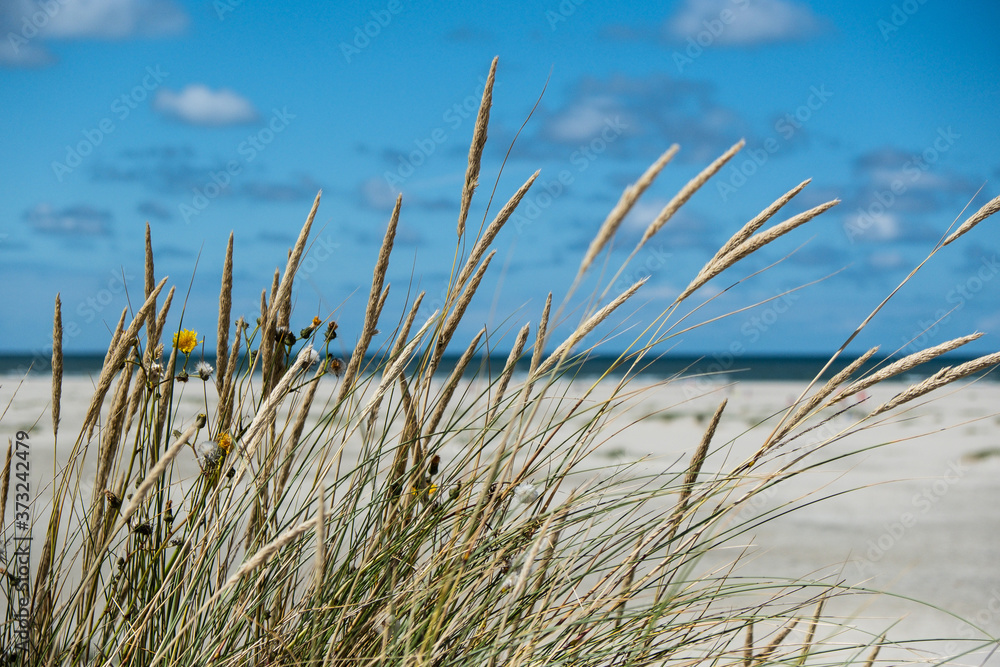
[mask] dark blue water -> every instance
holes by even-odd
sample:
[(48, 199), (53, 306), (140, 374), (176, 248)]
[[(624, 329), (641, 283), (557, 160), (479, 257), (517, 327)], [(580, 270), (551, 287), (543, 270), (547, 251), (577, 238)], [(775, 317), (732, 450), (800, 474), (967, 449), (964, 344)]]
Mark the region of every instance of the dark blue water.
[[(811, 380), (823, 367), (829, 358), (822, 356), (735, 356), (719, 354), (707, 354), (702, 356), (681, 356), (647, 357), (634, 367), (629, 360), (618, 361), (614, 356), (595, 356), (568, 366), (564, 372), (569, 376), (597, 377), (619, 363), (609, 374), (619, 376), (628, 371), (653, 378), (665, 379), (677, 376), (716, 376), (730, 380), (777, 381)], [(0, 375), (19, 376), (28, 373), (33, 376), (48, 375), (51, 371), (49, 358), (43, 357), (32, 357), (24, 355), (0, 355)], [(103, 363), (103, 355), (66, 355), (64, 359), (65, 374), (97, 375)], [(906, 374), (906, 380), (929, 376), (946, 366), (953, 366), (969, 360), (974, 357), (945, 355), (922, 365)], [(506, 355), (500, 355), (472, 364), (465, 374), (484, 373), (495, 375), (500, 373), (506, 360)], [(841, 356), (823, 375), (828, 378), (854, 360), (854, 356)], [(457, 358), (445, 358), (438, 372), (448, 374)], [(871, 360), (864, 366), (865, 371), (893, 360), (880, 358)], [(528, 358), (518, 365), (518, 370), (527, 371), (529, 366)], [(995, 370), (987, 375), (989, 379), (1000, 380), (1000, 373)], [(205, 358), (208, 362), (214, 364), (214, 358)]]

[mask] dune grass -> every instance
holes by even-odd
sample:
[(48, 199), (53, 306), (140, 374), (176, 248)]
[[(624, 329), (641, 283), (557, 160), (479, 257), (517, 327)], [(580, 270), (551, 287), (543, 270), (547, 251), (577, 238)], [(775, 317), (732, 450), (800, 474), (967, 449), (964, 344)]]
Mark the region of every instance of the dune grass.
[[(537, 172), (478, 230), (467, 224), (480, 173), (497, 61), (493, 63), (476, 123), (457, 226), (455, 260), (441, 309), (428, 314), (421, 292), (398, 314), (383, 313), (390, 287), (386, 280), (403, 198), (396, 200), (374, 268), (361, 330), (345, 332), (332, 318), (304, 318), (293, 312), (293, 282), (307, 250), (319, 194), (283, 267), (260, 296), (260, 312), (232, 318), (233, 242), (226, 248), (216, 338), (216, 369), (197, 364), (191, 354), (201, 334), (164, 329), (176, 292), (156, 277), (149, 228), (146, 237), (145, 302), (133, 312), (123, 310), (82, 424), (60, 424), (62, 374), (60, 304), (56, 299), (53, 351), (52, 425), (65, 456), (44, 513), (40, 564), (28, 583), (9, 577), (0, 584), (9, 600), (30, 592), (30, 647), (13, 649), (17, 621), (10, 603), (2, 630), (9, 665), (418, 665), (873, 664), (888, 636), (847, 644), (835, 641), (837, 621), (824, 615), (825, 601), (849, 591), (837, 581), (759, 582), (700, 567), (705, 555), (779, 514), (740, 514), (753, 497), (822, 463), (822, 451), (920, 396), (996, 366), (1000, 353), (948, 368), (833, 427), (832, 418), (853, 405), (846, 399), (979, 337), (974, 333), (861, 373), (874, 349), (826, 382), (817, 377), (783, 413), (751, 429), (757, 451), (710, 470), (705, 461), (730, 445), (714, 438), (727, 413), (724, 399), (706, 419), (703, 436), (671, 474), (648, 477), (593, 461), (622, 407), (643, 401), (636, 375), (674, 338), (699, 326), (698, 288), (836, 204), (834, 200), (765, 227), (809, 182), (795, 186), (735, 233), (661, 314), (644, 321), (641, 332), (598, 380), (574, 378), (582, 360), (599, 347), (591, 334), (629, 309), (644, 280), (615, 295), (600, 287), (580, 305), (572, 296), (608, 248), (626, 214), (678, 150), (673, 146), (624, 193), (585, 252), (571, 293), (543, 305), (532, 323), (507, 333), (482, 330), (470, 340), (458, 340), (459, 325), (494, 257), (493, 242), (535, 180)], [(742, 141), (700, 173), (652, 220), (632, 256), (742, 147)], [(930, 251), (932, 255), (996, 210), (994, 199)], [(183, 392), (205, 393), (201, 414), (180, 408)], [(497, 347), (511, 350), (502, 368), (480, 362)], [(565, 337), (553, 335), (567, 310), (580, 319)], [(334, 339), (354, 344), (346, 360), (336, 357)], [(199, 474), (184, 475), (180, 463), (197, 458)]]

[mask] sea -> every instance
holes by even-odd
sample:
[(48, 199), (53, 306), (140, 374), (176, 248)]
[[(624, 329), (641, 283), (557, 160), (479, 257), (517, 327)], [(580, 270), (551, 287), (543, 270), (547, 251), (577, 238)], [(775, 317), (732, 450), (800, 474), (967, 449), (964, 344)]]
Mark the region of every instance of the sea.
[[(819, 355), (752, 355), (738, 356), (720, 353), (707, 353), (703, 355), (686, 355), (646, 356), (639, 362), (610, 355), (593, 355), (565, 364), (562, 371), (569, 378), (592, 378), (607, 375), (618, 377), (628, 372), (649, 378), (663, 380), (682, 377), (708, 377), (722, 381), (809, 381), (822, 371), (822, 378), (830, 377), (856, 359), (854, 355), (841, 355), (826, 368), (830, 357)], [(43, 376), (51, 373), (51, 360), (45, 356), (0, 355), (0, 376)], [(946, 354), (929, 361), (909, 371), (899, 379), (907, 381), (916, 381), (931, 376), (942, 368), (967, 362), (976, 357)], [(64, 373), (71, 375), (96, 375), (101, 371), (104, 354), (75, 354), (64, 356)], [(470, 376), (479, 373), (498, 374), (506, 362), (506, 355), (496, 355), (469, 365), (465, 374)], [(875, 357), (866, 363), (858, 375), (892, 362), (897, 358)], [(450, 373), (459, 357), (455, 356), (443, 358), (438, 374)], [(992, 381), (1000, 381), (1000, 374), (995, 368), (983, 378)], [(530, 368), (527, 355), (518, 365), (517, 370), (525, 372)], [(203, 359), (214, 366), (215, 358), (208, 356)]]

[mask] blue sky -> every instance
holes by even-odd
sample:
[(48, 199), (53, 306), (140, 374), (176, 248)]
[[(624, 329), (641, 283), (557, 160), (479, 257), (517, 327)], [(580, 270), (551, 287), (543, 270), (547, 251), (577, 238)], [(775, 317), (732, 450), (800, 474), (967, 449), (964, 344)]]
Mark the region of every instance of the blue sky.
[[(456, 217), (476, 108), (491, 59), (500, 56), (489, 139), (471, 221), (481, 220), (506, 151), (545, 85), (542, 101), (511, 149), (489, 216), (537, 168), (542, 176), (497, 242), (497, 258), (467, 317), (467, 335), (488, 324), (500, 349), (511, 328), (538, 318), (547, 291), (564, 296), (590, 240), (624, 188), (674, 142), (682, 150), (641, 200), (617, 237), (610, 262), (622, 260), (659, 210), (685, 182), (742, 137), (748, 146), (676, 215), (618, 280), (651, 276), (637, 298), (647, 319), (666, 306), (726, 238), (760, 210), (807, 177), (813, 181), (774, 221), (836, 197), (842, 204), (723, 275), (697, 296), (705, 298), (792, 252), (782, 263), (728, 291), (698, 312), (708, 318), (834, 274), (791, 295), (670, 341), (680, 353), (823, 353), (832, 351), (924, 256), (968, 203), (967, 215), (1000, 192), (1000, 43), (994, 38), (1000, 7), (986, 3), (736, 0), (619, 3), (584, 0), (437, 5), (398, 0), (358, 3), (177, 2), (170, 0), (6, 0), (0, 4), (0, 97), (2, 108), (0, 179), (0, 352), (48, 350), (54, 295), (61, 292), (68, 352), (102, 351), (124, 304), (140, 300), (144, 225), (151, 224), (158, 273), (188, 295), (184, 325), (214, 333), (221, 265), (228, 233), (235, 230), (235, 314), (254, 318), (261, 292), (285, 257), (318, 189), (324, 190), (312, 247), (295, 294), (300, 323), (333, 313), (348, 347), (362, 317), (374, 260), (396, 192), (404, 197), (384, 330), (390, 330), (408, 292), (425, 289), (433, 300), (445, 284), (454, 251)], [(931, 345), (976, 330), (987, 332), (969, 351), (994, 351), (1000, 334), (997, 221), (990, 220), (934, 258), (876, 319), (851, 349), (913, 350), (911, 339)]]

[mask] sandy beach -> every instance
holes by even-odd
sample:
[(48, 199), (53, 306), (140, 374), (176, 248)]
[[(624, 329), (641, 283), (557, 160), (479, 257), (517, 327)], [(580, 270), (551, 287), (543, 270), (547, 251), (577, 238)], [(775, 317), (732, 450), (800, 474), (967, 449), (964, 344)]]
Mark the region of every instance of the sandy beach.
[[(827, 608), (835, 615), (854, 618), (852, 625), (875, 636), (886, 630), (898, 641), (926, 638), (1000, 635), (1000, 492), (999, 383), (984, 381), (948, 388), (879, 420), (878, 425), (840, 440), (807, 460), (814, 464), (851, 452), (859, 453), (827, 462), (755, 499), (739, 516), (748, 519), (790, 502), (798, 506), (826, 498), (758, 526), (706, 560), (705, 568), (723, 567), (743, 549), (747, 550), (736, 573), (778, 579), (810, 577), (886, 591), (891, 595), (843, 597)], [(650, 388), (652, 380), (640, 377), (628, 387), (643, 390), (642, 400), (617, 415), (607, 430), (609, 437), (592, 456), (604, 467), (635, 463), (632, 474), (654, 474), (684, 466), (701, 437), (706, 421), (724, 397), (729, 401), (704, 471), (720, 470), (754, 451), (776, 422), (761, 423), (785, 409), (805, 387), (803, 383), (743, 382), (732, 384), (683, 381)], [(0, 377), (0, 409), (6, 438), (23, 429), (30, 434), (33, 493), (40, 494), (33, 506), (44, 507), (54, 467), (48, 378), (21, 378)], [(62, 466), (94, 385), (91, 377), (71, 376), (64, 382), (61, 429), (55, 460)], [(800, 444), (850, 428), (856, 419), (903, 388), (905, 383), (883, 383), (847, 411), (835, 417), (823, 433), (805, 434)], [(203, 382), (189, 381), (178, 415), (204, 410)], [(194, 476), (199, 469), (192, 453), (182, 465)], [(36, 512), (35, 533), (41, 533), (45, 517)], [(929, 651), (945, 651), (952, 647), (928, 644)], [(948, 613), (973, 621), (977, 631)], [(13, 507), (8, 505), (5, 526), (13, 520)], [(986, 664), (1000, 664), (997, 654)], [(981, 657), (965, 664), (984, 664)]]

